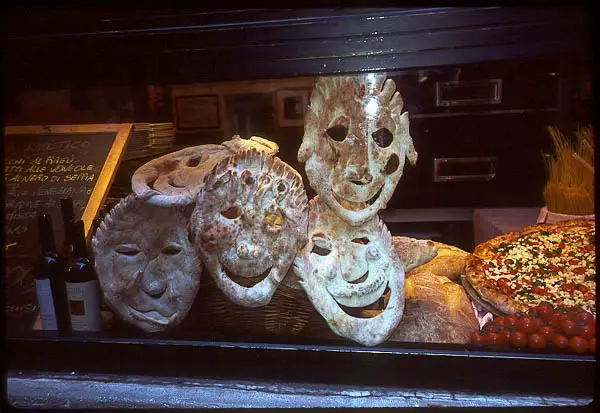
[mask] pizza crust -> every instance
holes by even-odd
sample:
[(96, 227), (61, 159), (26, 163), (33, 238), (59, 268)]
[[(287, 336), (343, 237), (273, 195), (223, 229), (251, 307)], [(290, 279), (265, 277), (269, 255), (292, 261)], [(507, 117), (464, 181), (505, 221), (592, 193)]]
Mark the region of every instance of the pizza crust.
[(501, 312), (509, 314), (513, 314), (519, 311), (527, 311), (529, 306), (514, 299), (502, 293), (502, 292), (486, 283), (484, 267), (485, 261), (474, 255), (468, 258), (465, 268), (465, 276), (471, 286), (479, 296), (483, 300)]

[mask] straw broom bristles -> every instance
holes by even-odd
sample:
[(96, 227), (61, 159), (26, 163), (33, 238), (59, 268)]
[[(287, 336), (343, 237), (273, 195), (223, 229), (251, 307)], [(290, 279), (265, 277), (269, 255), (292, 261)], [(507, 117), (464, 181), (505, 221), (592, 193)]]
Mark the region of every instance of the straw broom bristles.
[(594, 185), (594, 132), (592, 127), (585, 127), (576, 131), (577, 141), (575, 145), (571, 144), (559, 130), (551, 126), (547, 128), (552, 137), (555, 150), (555, 157), (548, 163), (549, 173), (549, 178), (544, 191), (544, 197), (549, 211), (557, 213), (573, 215), (589, 215), (594, 214), (594, 199), (593, 195)]

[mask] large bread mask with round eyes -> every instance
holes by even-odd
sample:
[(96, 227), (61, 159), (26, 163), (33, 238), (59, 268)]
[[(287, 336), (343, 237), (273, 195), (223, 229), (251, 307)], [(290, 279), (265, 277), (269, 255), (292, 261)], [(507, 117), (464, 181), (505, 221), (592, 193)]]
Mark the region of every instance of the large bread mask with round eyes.
[[(394, 250), (390, 233), (377, 216), (360, 226), (351, 226), (334, 214), (322, 200), (317, 197), (309, 203), (309, 217), (308, 242), (295, 260), (293, 269), (313, 305), (337, 335), (359, 342), (364, 345), (377, 345), (386, 340), (397, 327), (402, 317), (404, 305), (404, 270)], [(382, 299), (389, 291), (389, 299), (385, 308), (372, 318), (359, 318), (360, 311)]]
[(414, 165), (418, 158), (409, 131), (408, 113), (402, 113), (403, 102), (394, 82), (383, 74), (368, 74), (359, 76), (327, 77), (318, 79), (306, 114), (303, 141), (298, 153), (299, 162), (306, 162), (305, 168), (311, 186), (328, 206), (345, 221), (353, 225), (359, 225), (374, 217), (379, 210), (386, 207), (402, 174), (406, 157)]
[(237, 304), (249, 307), (259, 307), (267, 304), (289, 269), (297, 252), (305, 244), (307, 225), (307, 198), (300, 175), (291, 167), (277, 158), (256, 150), (243, 151), (219, 163), (206, 178), (204, 186), (199, 194), (196, 207), (192, 215), (190, 228), (199, 255), (216, 284), (228, 298)]
[(140, 198), (146, 199), (148, 203), (155, 205), (169, 206), (176, 205), (189, 205), (195, 203), (199, 191), (207, 174), (222, 160), (240, 151), (253, 148), (273, 155), (278, 152), (278, 144), (259, 137), (252, 137), (248, 139), (243, 139), (236, 135), (234, 138), (219, 145), (202, 145), (183, 149), (152, 160), (136, 170), (132, 178), (132, 190)]
[(107, 303), (124, 320), (147, 332), (157, 332), (178, 324), (183, 320), (191, 307), (198, 290), (201, 274), (201, 265), (189, 240), (187, 230), (189, 208), (173, 207), (168, 208), (151, 205), (131, 195), (121, 201), (102, 222), (92, 241), (96, 267), (100, 283)]

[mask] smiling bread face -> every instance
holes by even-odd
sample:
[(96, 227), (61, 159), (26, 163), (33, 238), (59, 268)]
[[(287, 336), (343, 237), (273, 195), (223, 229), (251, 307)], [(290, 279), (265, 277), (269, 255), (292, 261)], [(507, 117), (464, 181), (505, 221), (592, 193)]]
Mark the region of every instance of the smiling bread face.
[(289, 269), (298, 250), (305, 243), (307, 224), (307, 199), (300, 175), (292, 168), (277, 158), (263, 152), (254, 150), (245, 150), (219, 163), (207, 177), (192, 215), (190, 229), (199, 255), (216, 284), (227, 297), (237, 304), (249, 307), (259, 307), (267, 304)]
[(402, 113), (403, 102), (394, 82), (383, 74), (368, 74), (359, 76), (325, 77), (318, 79), (306, 114), (303, 141), (298, 153), (298, 161), (306, 163), (305, 168), (310, 184), (332, 210), (345, 221), (353, 225), (365, 223), (387, 205), (402, 174), (406, 157), (412, 164), (416, 164), (417, 156), (409, 131), (408, 113)]
[(96, 268), (105, 299), (112, 309), (124, 320), (147, 332), (157, 332), (179, 324), (187, 314), (191, 307), (198, 290), (201, 276), (201, 265), (196, 256), (193, 246), (188, 239), (187, 230), (189, 212), (179, 207), (163, 207), (151, 205), (131, 195), (120, 202), (103, 221), (92, 241)]
[[(294, 262), (293, 270), (312, 303), (336, 334), (366, 345), (375, 345), (384, 341), (390, 336), (401, 320), (404, 306), (404, 270), (394, 251), (390, 233), (377, 216), (360, 226), (350, 226), (330, 210), (319, 196), (309, 202), (309, 217), (308, 242)], [(365, 307), (384, 302), (382, 311), (372, 318), (362, 318), (357, 316)]]

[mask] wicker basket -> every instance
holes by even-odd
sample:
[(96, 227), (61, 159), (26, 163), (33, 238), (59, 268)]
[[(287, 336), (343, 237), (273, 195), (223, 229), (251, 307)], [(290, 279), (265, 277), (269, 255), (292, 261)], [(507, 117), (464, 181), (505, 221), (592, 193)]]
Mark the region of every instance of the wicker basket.
[(254, 336), (296, 336), (300, 334), (309, 320), (316, 312), (307, 297), (304, 291), (291, 288), (284, 285), (279, 286), (268, 305), (256, 308), (243, 307), (232, 302), (221, 292), (211, 280), (201, 283), (197, 298), (198, 302), (198, 315), (197, 322), (202, 330), (219, 333), (238, 335), (248, 334)]

